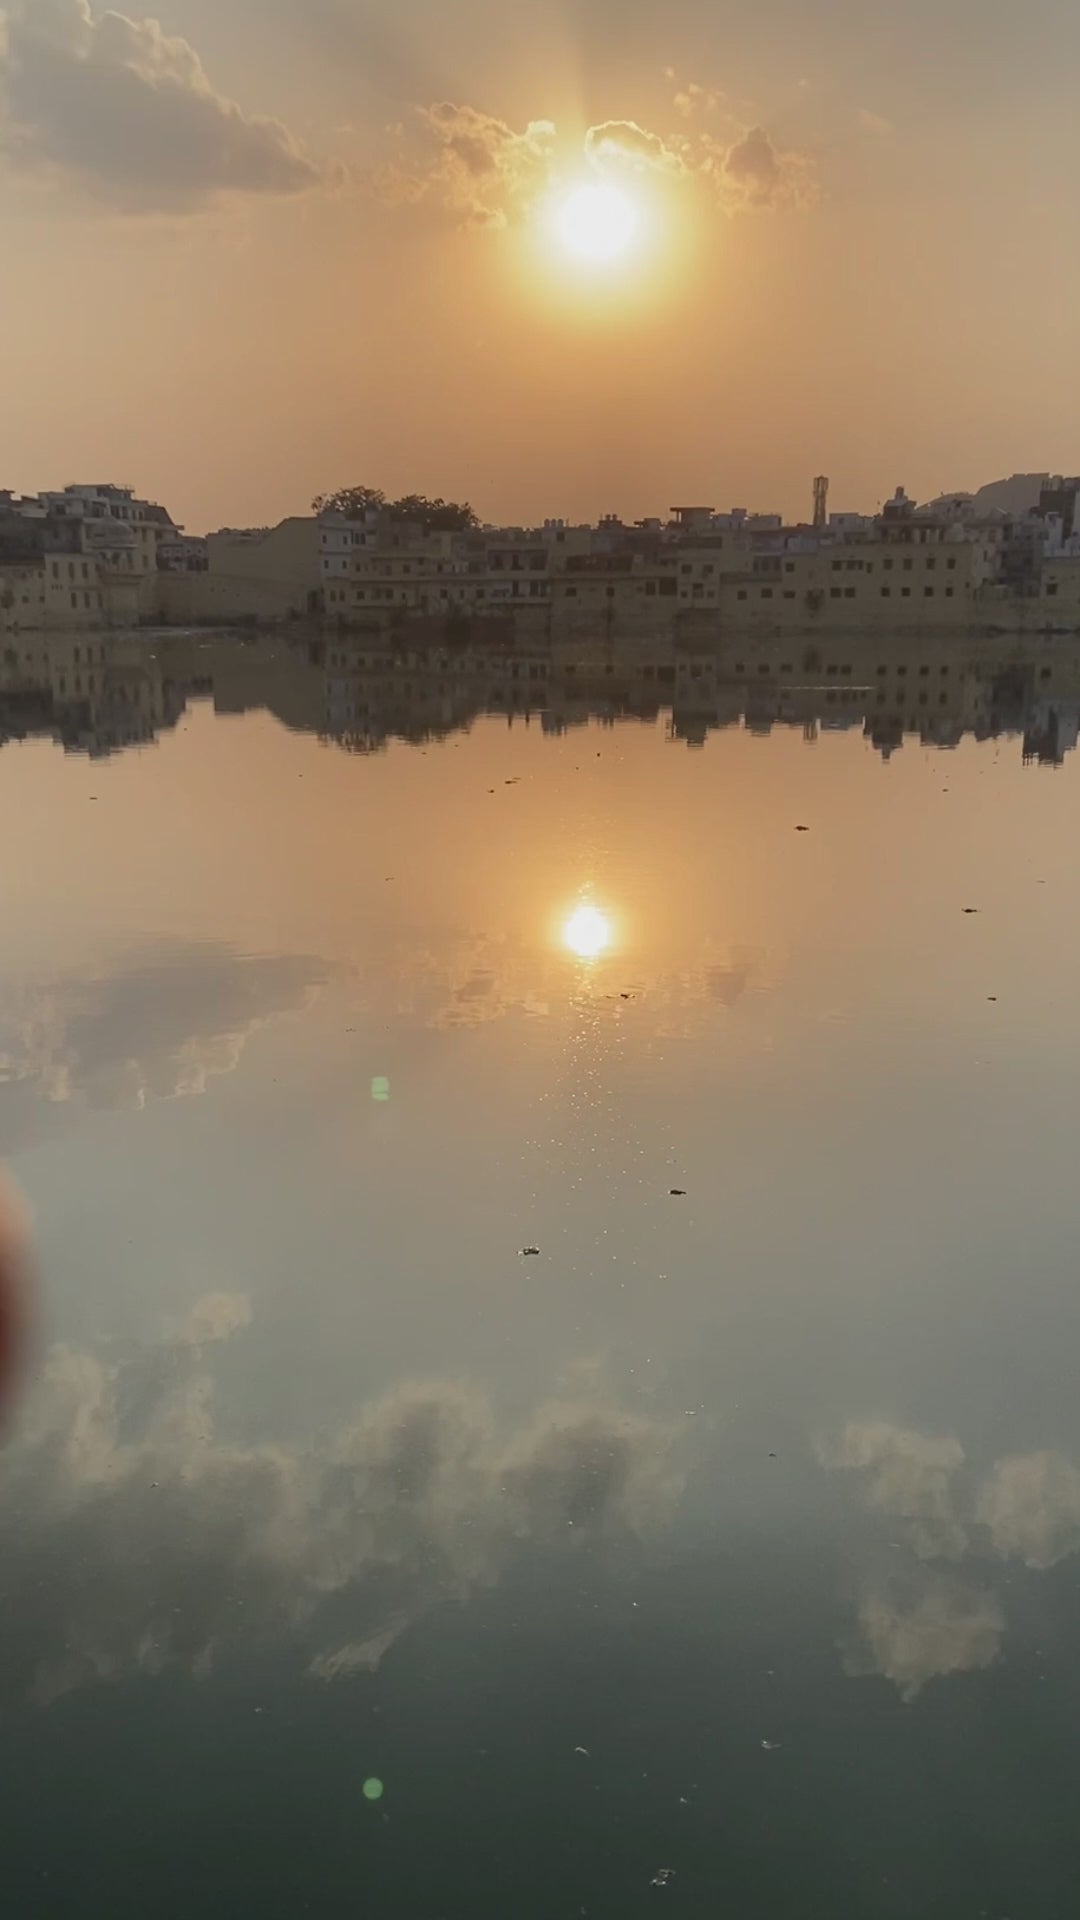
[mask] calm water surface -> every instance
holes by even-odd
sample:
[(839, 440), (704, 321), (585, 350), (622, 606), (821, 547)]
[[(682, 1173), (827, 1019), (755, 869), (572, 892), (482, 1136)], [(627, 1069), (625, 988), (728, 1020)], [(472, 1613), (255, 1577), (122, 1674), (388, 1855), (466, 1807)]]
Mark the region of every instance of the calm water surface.
[(1075, 1913), (1080, 1534), (1077, 764), (1026, 765), (1017, 736), (880, 754), (860, 729), (726, 728), (693, 753), (664, 718), (575, 725), (476, 717), (467, 729), (351, 754), (310, 720), (217, 690), (213, 701), (173, 699), (157, 742), (96, 759), (33, 736), (0, 751), (0, 1151), (32, 1204), (40, 1256), (34, 1352), (0, 1463), (0, 1860), (12, 1916), (401, 1916), (403, 1920), (626, 1920), (648, 1914), (1041, 1920)]

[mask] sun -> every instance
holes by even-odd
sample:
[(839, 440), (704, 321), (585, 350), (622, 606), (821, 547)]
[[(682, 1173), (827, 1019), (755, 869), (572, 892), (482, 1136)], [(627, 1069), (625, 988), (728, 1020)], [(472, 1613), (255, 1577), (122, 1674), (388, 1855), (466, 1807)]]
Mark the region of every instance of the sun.
[(610, 920), (594, 906), (582, 903), (565, 923), (562, 929), (563, 945), (580, 960), (596, 960), (610, 947), (612, 940), (612, 930)]
[(564, 250), (592, 264), (605, 265), (613, 262), (626, 252), (637, 234), (639, 219), (637, 206), (618, 187), (604, 183), (582, 185), (572, 190), (558, 205), (555, 212), (555, 229)]

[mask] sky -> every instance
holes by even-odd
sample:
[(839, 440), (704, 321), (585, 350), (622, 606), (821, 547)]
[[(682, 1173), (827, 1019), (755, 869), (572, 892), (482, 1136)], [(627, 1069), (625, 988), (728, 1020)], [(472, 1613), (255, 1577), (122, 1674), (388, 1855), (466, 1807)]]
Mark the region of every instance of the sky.
[[(870, 511), (900, 483), (920, 499), (1020, 471), (1076, 470), (1080, 391), (1071, 376), (1080, 285), (1073, 196), (1080, 160), (1071, 0), (906, 0), (665, 0), (478, 0), (456, 7), (425, 0), (158, 0), (153, 11), (110, 12), (88, 0), (10, 0), (0, 7), (0, 484), (32, 491), (80, 480), (119, 480), (162, 502), (192, 530), (272, 523), (340, 484), (467, 498), (488, 521), (638, 517), (685, 503), (809, 514), (812, 476), (830, 475), (832, 508)], [(633, 240), (607, 263), (569, 248), (563, 211), (584, 187), (632, 210)]]

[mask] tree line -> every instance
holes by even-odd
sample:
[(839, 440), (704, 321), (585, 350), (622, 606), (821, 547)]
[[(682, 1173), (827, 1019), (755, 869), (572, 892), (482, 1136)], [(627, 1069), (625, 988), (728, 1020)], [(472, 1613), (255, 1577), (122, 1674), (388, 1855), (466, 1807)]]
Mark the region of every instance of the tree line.
[(465, 532), (479, 527), (479, 519), (470, 504), (413, 494), (389, 501), (381, 489), (353, 486), (317, 496), (312, 504), (314, 513), (336, 512), (350, 519), (359, 519), (373, 511), (384, 512), (392, 521), (416, 523), (426, 532)]

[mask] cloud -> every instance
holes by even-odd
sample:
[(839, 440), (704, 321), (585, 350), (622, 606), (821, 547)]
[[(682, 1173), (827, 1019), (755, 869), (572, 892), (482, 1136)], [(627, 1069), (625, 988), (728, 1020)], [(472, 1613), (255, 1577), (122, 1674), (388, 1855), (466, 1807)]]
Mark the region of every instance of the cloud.
[(968, 1588), (944, 1576), (920, 1570), (867, 1586), (860, 1601), (858, 1615), (860, 1641), (845, 1657), (845, 1670), (854, 1677), (876, 1673), (894, 1684), (905, 1702), (912, 1702), (933, 1677), (988, 1668), (999, 1654), (1005, 1619), (994, 1595)]
[(428, 149), (413, 162), (394, 163), (380, 170), (376, 180), (377, 189), (390, 200), (427, 201), (453, 214), (466, 225), (503, 226), (522, 215), (548, 184), (555, 129), (549, 121), (531, 121), (520, 134), (505, 123), (468, 105), (440, 102), (418, 109), (416, 117)]
[(182, 1331), (182, 1340), (186, 1345), (199, 1346), (225, 1341), (238, 1331), (251, 1325), (252, 1309), (249, 1296), (226, 1292), (205, 1295), (195, 1305), (184, 1324)]
[(612, 120), (591, 127), (585, 136), (584, 149), (586, 159), (595, 167), (602, 169), (612, 164), (652, 168), (660, 172), (678, 173), (683, 171), (683, 160), (659, 136), (628, 120)]
[(242, 1337), (251, 1312), (244, 1297), (212, 1296), (194, 1305), (181, 1332), (133, 1355), (54, 1349), (0, 1461), (0, 1549), (4, 1565), (4, 1634), (0, 1644), (0, 1701), (29, 1697), (43, 1705), (78, 1688), (174, 1669), (203, 1677), (236, 1655), (284, 1649), (311, 1678), (330, 1685), (373, 1669), (407, 1628), (432, 1608), (497, 1581), (524, 1547), (568, 1556), (646, 1536), (668, 1521), (684, 1483), (674, 1426), (623, 1412), (595, 1388), (546, 1403), (514, 1431), (501, 1431), (485, 1395), (450, 1380), (408, 1384), (361, 1408), (354, 1422), (314, 1444), (243, 1444), (221, 1431), (207, 1341)]
[[(764, 130), (729, 121), (727, 137), (694, 128), (665, 136), (626, 117), (590, 126), (576, 155), (560, 140), (553, 122), (537, 119), (518, 132), (502, 121), (467, 105), (443, 102), (418, 109), (399, 158), (377, 170), (372, 186), (387, 201), (430, 204), (463, 224), (499, 227), (529, 219), (553, 190), (580, 178), (582, 167), (646, 171), (675, 182), (704, 184), (724, 211), (808, 206), (818, 198), (817, 173), (809, 155), (778, 149)], [(720, 94), (693, 84), (677, 97), (676, 110), (685, 120), (700, 107), (711, 113), (721, 102)]]
[(859, 108), (856, 118), (860, 130), (869, 135), (880, 138), (887, 138), (893, 135), (895, 131), (893, 124), (885, 117), (865, 108)]
[(135, 20), (112, 10), (95, 16), (87, 0), (11, 0), (0, 45), (0, 147), (15, 164), (56, 172), (122, 210), (183, 212), (200, 208), (222, 194), (296, 195), (319, 185), (321, 172), (285, 126), (276, 120), (250, 115), (214, 90), (194, 49), (184, 40), (167, 36), (155, 19)]
[(706, 169), (723, 204), (732, 211), (762, 208), (797, 210), (813, 206), (819, 197), (819, 185), (815, 168), (809, 156), (800, 152), (779, 150), (762, 127), (752, 127), (723, 151), (711, 145), (711, 156)]
[(1010, 1457), (998, 1461), (980, 1490), (977, 1506), (978, 1521), (989, 1529), (995, 1551), (1005, 1558), (1018, 1558), (1035, 1571), (1048, 1569), (1080, 1548), (1080, 1471), (1066, 1457), (1052, 1450)]
[(17, 1095), (29, 1093), (40, 1103), (107, 1109), (141, 1108), (153, 1100), (202, 1094), (211, 1079), (233, 1070), (250, 1035), (268, 1019), (304, 1008), (328, 976), (321, 963), (304, 956), (246, 956), (217, 943), (160, 941), (149, 943), (100, 972), (74, 974), (9, 988), (0, 1017), (0, 1144), (10, 1151), (5, 1121), (18, 1112)]
[(839, 1440), (819, 1442), (816, 1449), (820, 1463), (829, 1468), (861, 1472), (867, 1476), (867, 1501), (870, 1508), (904, 1524), (911, 1545), (920, 1558), (961, 1558), (969, 1538), (956, 1512), (952, 1480), (964, 1463), (964, 1450), (956, 1438), (931, 1436), (883, 1422), (849, 1422)]
[[(697, 110), (712, 112), (724, 104), (725, 96), (717, 90), (706, 87), (694, 82), (690, 82), (674, 95), (673, 105), (682, 118), (690, 119)], [(674, 79), (674, 75), (669, 69), (666, 77)]]

